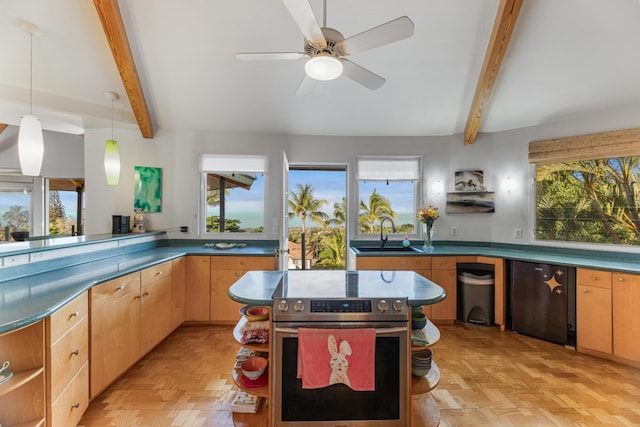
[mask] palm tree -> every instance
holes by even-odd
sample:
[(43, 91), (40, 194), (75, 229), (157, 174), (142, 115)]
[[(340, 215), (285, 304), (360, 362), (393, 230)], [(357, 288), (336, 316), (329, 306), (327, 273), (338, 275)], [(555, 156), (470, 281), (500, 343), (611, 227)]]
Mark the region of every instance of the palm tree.
[(362, 199), (360, 202), (360, 208), (359, 221), (360, 227), (365, 229), (368, 228), (370, 233), (374, 233), (374, 224), (380, 221), (385, 217), (390, 217), (397, 220), (397, 214), (391, 207), (390, 201), (378, 193), (375, 188), (369, 198), (369, 202), (368, 206)]
[(346, 205), (346, 197), (343, 197), (341, 201), (334, 203), (333, 218), (328, 221), (329, 225), (333, 224), (338, 225), (343, 225), (346, 221), (347, 210)]
[(3, 218), (7, 221), (7, 225), (12, 226), (18, 229), (22, 228), (29, 223), (29, 211), (25, 208), (16, 204), (15, 206), (12, 206), (4, 213)]
[(329, 203), (326, 199), (315, 199), (313, 194), (314, 188), (309, 184), (297, 184), (297, 192), (292, 190), (289, 194), (288, 204), (290, 210), (288, 215), (290, 219), (296, 216), (300, 216), (302, 227), (302, 233), (304, 234), (306, 229), (305, 224), (306, 219), (308, 218), (324, 228), (329, 217), (326, 213), (320, 210), (321, 208)]

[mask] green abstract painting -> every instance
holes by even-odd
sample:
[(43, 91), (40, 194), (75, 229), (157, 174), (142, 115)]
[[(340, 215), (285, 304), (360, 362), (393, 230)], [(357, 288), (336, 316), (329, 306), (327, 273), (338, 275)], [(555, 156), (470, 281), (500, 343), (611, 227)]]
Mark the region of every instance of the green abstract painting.
[(155, 213), (156, 212), (161, 212), (162, 198), (162, 169), (153, 167), (134, 166), (134, 210), (138, 208), (143, 212)]

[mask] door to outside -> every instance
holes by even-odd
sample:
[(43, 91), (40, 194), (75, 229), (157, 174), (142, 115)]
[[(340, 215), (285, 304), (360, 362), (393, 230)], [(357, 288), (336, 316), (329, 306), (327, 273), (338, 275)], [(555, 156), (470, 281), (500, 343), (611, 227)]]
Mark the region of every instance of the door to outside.
[(289, 256), (288, 269), (346, 269), (347, 215), (347, 171), (345, 165), (290, 165), (288, 176), (287, 207), (284, 212), (288, 213), (288, 240)]

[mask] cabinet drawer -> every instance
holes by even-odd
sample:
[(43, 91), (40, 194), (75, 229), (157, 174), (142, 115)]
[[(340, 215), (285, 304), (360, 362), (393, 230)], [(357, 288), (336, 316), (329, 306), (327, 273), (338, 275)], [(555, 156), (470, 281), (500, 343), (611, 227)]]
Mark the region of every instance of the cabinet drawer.
[(612, 273), (607, 271), (595, 270), (579, 268), (577, 270), (577, 284), (580, 285), (597, 287), (602, 288), (611, 289)]
[(74, 327), (49, 349), (50, 353), (50, 358), (48, 366), (50, 377), (50, 385), (51, 401), (55, 400), (79, 370), (88, 360), (88, 315), (81, 319), (79, 323)]
[(211, 266), (212, 270), (222, 269), (233, 270), (243, 270), (247, 271), (254, 270), (274, 270), (276, 267), (276, 261), (274, 257), (253, 257), (231, 256), (211, 256)]
[(49, 329), (50, 327), (48, 345), (55, 343), (61, 337), (71, 328), (75, 326), (83, 318), (88, 314), (88, 298), (87, 291), (50, 316), (49, 321)]
[(104, 283), (94, 287), (91, 290), (91, 300), (92, 308), (103, 305), (115, 299), (133, 292), (139, 292), (140, 286), (140, 272), (136, 272)]
[(89, 403), (89, 377), (88, 362), (84, 365), (55, 402), (51, 405), (51, 413), (49, 419), (50, 425), (55, 427), (62, 426), (76, 426), (87, 408)]
[(432, 270), (439, 269), (457, 269), (457, 262), (456, 257), (432, 257)]
[(141, 286), (145, 286), (163, 278), (170, 277), (172, 274), (172, 262), (166, 262), (148, 268), (141, 271)]
[(430, 257), (416, 256), (395, 256), (393, 257), (357, 257), (356, 262), (358, 270), (401, 270), (406, 271), (429, 270), (431, 269), (432, 262)]

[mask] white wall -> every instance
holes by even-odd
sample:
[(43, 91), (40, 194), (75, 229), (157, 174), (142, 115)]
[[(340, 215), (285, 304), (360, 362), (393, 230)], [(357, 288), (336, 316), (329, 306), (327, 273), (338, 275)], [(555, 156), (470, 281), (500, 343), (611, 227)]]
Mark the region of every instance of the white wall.
[[(163, 168), (163, 207), (161, 213), (145, 215), (148, 229), (173, 229), (183, 225), (189, 226), (189, 234), (170, 232), (173, 237), (194, 238), (198, 236), (198, 198), (200, 185), (198, 158), (200, 153), (261, 154), (269, 156), (269, 172), (265, 180), (268, 196), (266, 202), (265, 235), (260, 238), (277, 239), (278, 235), (271, 227), (273, 217), (281, 227), (283, 193), (282, 186), (281, 153), (284, 149), (291, 164), (327, 163), (348, 165), (349, 171), (353, 171), (355, 157), (359, 155), (422, 155), (425, 184), (422, 202), (439, 206), (442, 214), (436, 225), (436, 240), (485, 241), (520, 244), (531, 242), (531, 168), (527, 161), (528, 143), (533, 140), (583, 134), (638, 126), (636, 116), (627, 113), (609, 116), (606, 129), (598, 117), (587, 117), (545, 125), (491, 134), (479, 134), (474, 144), (464, 146), (462, 135), (411, 137), (344, 137), (269, 135), (207, 132), (186, 132), (160, 133), (152, 140), (143, 140), (138, 132), (117, 131), (116, 138), (121, 146), (122, 171), (119, 185), (113, 188), (106, 185), (102, 163), (104, 142), (111, 130), (88, 130), (85, 136), (85, 174), (87, 189), (87, 234), (110, 232), (112, 214), (133, 215), (133, 167), (137, 165)], [(445, 194), (432, 194), (430, 185), (440, 179), (445, 185), (445, 191), (453, 191), (453, 178), (455, 170), (480, 169), (484, 171), (487, 190), (496, 192), (496, 212), (492, 214), (445, 214)], [(508, 177), (517, 184), (511, 192), (504, 191), (503, 184)], [(523, 238), (514, 238), (515, 228), (523, 229)], [(458, 237), (450, 236), (451, 225), (458, 227)], [(352, 182), (348, 191), (353, 194), (355, 186)], [(356, 209), (354, 200), (351, 209)]]

